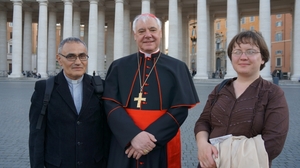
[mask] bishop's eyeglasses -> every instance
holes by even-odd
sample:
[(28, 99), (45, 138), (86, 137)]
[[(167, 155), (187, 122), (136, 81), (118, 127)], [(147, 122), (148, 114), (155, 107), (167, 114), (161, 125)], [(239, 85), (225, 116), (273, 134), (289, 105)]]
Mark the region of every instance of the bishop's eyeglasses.
[(84, 61), (88, 60), (89, 56), (87, 54), (83, 53), (79, 54), (80, 55), (72, 54), (64, 55), (60, 53), (57, 53), (60, 55), (66, 58), (68, 61), (72, 61), (73, 62), (77, 60), (77, 58), (78, 56), (79, 60)]
[(232, 51), (232, 55), (238, 57), (240, 57), (243, 53), (248, 57), (251, 57), (257, 54), (257, 53), (261, 53), (260, 52), (253, 49), (248, 49), (250, 50), (247, 50), (244, 52), (241, 50), (236, 50)]

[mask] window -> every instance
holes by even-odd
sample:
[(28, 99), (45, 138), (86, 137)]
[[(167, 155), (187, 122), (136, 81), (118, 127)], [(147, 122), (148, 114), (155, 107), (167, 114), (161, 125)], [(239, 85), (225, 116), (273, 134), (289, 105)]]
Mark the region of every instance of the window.
[(282, 50), (276, 50), (275, 53), (277, 55), (282, 55)]
[(245, 24), (245, 18), (243, 16), (241, 19), (241, 24)]
[(250, 22), (254, 22), (255, 18), (254, 16), (250, 16), (249, 18)]
[(280, 32), (281, 33), (276, 33), (275, 36), (275, 41), (282, 41), (282, 33)]
[(9, 27), (13, 27), (13, 23), (11, 22), (9, 22)]
[(241, 32), (245, 31), (245, 29), (243, 28), (241, 28)]
[(282, 25), (282, 21), (278, 21), (277, 23), (276, 21), (276, 27), (281, 27)]
[(217, 22), (217, 23), (216, 27), (218, 31), (220, 28), (220, 22)]
[(276, 58), (276, 67), (280, 67), (281, 65), (281, 58), (277, 57), (279, 58)]
[(11, 55), (12, 51), (12, 45), (10, 43), (9, 48), (9, 52)]
[(216, 49), (217, 51), (220, 50), (220, 43), (217, 42), (216, 45)]
[(252, 31), (254, 31), (254, 26), (251, 26), (250, 29)]
[(276, 17), (277, 18), (281, 18), (282, 15), (281, 14), (277, 14)]

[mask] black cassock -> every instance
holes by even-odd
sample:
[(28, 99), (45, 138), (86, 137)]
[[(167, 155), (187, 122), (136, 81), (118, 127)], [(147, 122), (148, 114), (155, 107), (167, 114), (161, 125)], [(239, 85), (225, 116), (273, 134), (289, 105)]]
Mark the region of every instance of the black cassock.
[[(112, 63), (107, 73), (105, 89), (103, 98), (108, 121), (110, 127), (113, 133), (111, 142), (108, 168), (169, 168), (181, 167), (181, 160), (180, 137), (179, 128), (185, 120), (188, 114), (188, 109), (194, 107), (199, 101), (190, 73), (185, 63), (159, 52), (151, 55), (151, 57), (145, 58), (144, 54), (139, 52), (116, 60)], [(126, 148), (130, 146), (130, 142), (142, 129), (154, 135), (157, 140), (156, 146), (151, 152), (137, 160), (132, 158), (128, 158), (125, 152)], [(144, 85), (141, 96), (147, 100), (142, 101), (140, 107), (137, 107), (137, 102), (133, 99), (138, 97), (140, 92), (140, 85)], [(140, 74), (139, 76), (138, 65), (140, 65)], [(158, 58), (157, 64), (153, 66)], [(148, 80), (144, 83), (148, 75)], [(156, 119), (152, 118), (156, 115)]]

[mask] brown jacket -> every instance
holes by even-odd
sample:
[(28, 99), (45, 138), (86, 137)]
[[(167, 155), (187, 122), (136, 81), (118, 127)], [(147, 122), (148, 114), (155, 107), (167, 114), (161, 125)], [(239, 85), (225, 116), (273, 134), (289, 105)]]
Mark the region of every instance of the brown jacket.
[[(273, 159), (279, 155), (283, 148), (287, 135), (289, 124), (289, 115), (288, 106), (283, 91), (280, 87), (265, 80), (260, 77), (251, 84), (249, 86), (240, 97), (236, 99), (233, 84), (234, 78), (227, 83), (217, 96), (216, 95), (217, 85), (209, 96), (203, 111), (195, 125), (194, 131), (195, 135), (201, 131), (206, 131), (210, 134), (209, 138), (212, 138), (229, 134), (235, 136), (239, 136), (243, 135), (249, 138), (261, 134), (265, 144), (266, 150), (267, 151), (270, 163)], [(217, 98), (216, 102), (212, 107), (212, 103), (215, 98)]]

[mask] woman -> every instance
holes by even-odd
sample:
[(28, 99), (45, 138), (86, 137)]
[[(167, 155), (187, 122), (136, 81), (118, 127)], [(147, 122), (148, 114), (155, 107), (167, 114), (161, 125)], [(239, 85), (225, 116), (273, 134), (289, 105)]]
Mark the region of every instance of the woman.
[(215, 159), (218, 154), (217, 148), (210, 143), (209, 139), (230, 134), (234, 136), (243, 136), (251, 138), (261, 134), (269, 161), (269, 165), (271, 168), (271, 161), (280, 154), (283, 148), (287, 135), (289, 123), (289, 115), (287, 103), (282, 89), (276, 85), (264, 79), (260, 76), (260, 72), (265, 66), (269, 59), (269, 53), (268, 48), (261, 34), (257, 32), (249, 31), (245, 31), (236, 35), (229, 44), (227, 53), (231, 61), (233, 67), (237, 74), (237, 77), (230, 79), (224, 87), (217, 93), (218, 86), (216, 86), (209, 96), (203, 111), (195, 125), (194, 131), (196, 138), (198, 150), (198, 158), (200, 162), (200, 166), (204, 168), (216, 167)]

